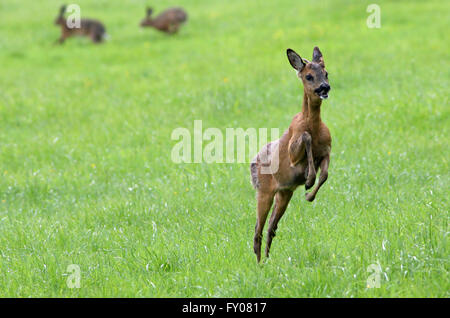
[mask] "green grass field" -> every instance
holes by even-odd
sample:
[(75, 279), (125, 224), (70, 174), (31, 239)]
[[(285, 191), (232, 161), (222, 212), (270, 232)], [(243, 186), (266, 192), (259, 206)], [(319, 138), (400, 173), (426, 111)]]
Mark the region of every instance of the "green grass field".
[[(61, 31), (54, 23), (61, 1), (1, 0), (0, 11), (0, 297), (446, 297), (450, 297), (448, 224), (449, 156), (449, 1), (377, 1), (381, 8), (381, 29), (370, 29), (366, 25), (368, 1), (266, 1), (172, 0), (153, 2), (156, 13), (169, 6), (180, 5), (187, 9), (190, 21), (174, 37), (137, 27), (151, 1), (77, 0), (84, 16), (103, 20), (110, 38), (104, 45), (92, 45), (87, 39), (71, 38), (62, 47), (54, 44)], [(176, 164), (171, 161), (172, 131), (178, 127), (193, 128), (194, 120), (202, 120), (205, 127), (279, 128), (283, 132), (301, 109), (302, 87), (285, 56), (288, 46), (310, 60), (315, 44), (322, 49), (332, 88), (329, 99), (322, 104), (322, 118), (331, 130), (333, 145), (329, 178), (313, 203), (305, 202), (303, 186), (296, 191), (275, 237), (270, 258), (258, 265), (252, 248), (257, 203), (250, 183), (249, 164)], [(81, 288), (67, 287), (69, 264), (77, 264), (81, 271)], [(381, 288), (367, 288), (370, 264), (380, 265)]]

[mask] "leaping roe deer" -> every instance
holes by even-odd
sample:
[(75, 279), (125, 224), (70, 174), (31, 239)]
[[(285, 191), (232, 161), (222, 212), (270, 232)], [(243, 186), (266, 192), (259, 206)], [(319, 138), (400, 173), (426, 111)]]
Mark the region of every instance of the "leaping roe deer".
[[(302, 80), (304, 89), (302, 111), (295, 115), (288, 129), (281, 138), (266, 145), (251, 162), (251, 178), (253, 185), (257, 191), (257, 220), (254, 239), (254, 251), (259, 263), (261, 259), (261, 249), (262, 233), (269, 211), (275, 198), (275, 203), (268, 227), (266, 248), (265, 252), (267, 258), (279, 222), (283, 215), (296, 188), (304, 183), (306, 191), (315, 184), (316, 172), (320, 166), (320, 177), (318, 183), (312, 191), (306, 194), (306, 200), (313, 201), (319, 189), (327, 179), (331, 147), (331, 136), (327, 127), (321, 120), (320, 112), (322, 100), (327, 98), (330, 87), (322, 54), (317, 46), (313, 51), (313, 57), (311, 62), (301, 58), (295, 51), (288, 49), (287, 54), (288, 60), (297, 73), (298, 77)], [(267, 167), (273, 165), (274, 160), (278, 161), (275, 169), (267, 171)]]

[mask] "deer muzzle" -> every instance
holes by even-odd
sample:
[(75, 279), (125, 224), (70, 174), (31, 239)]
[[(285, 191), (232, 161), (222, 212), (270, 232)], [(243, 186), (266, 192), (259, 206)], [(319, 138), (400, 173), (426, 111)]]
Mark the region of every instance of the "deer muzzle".
[(326, 99), (328, 98), (328, 94), (331, 88), (329, 84), (327, 83), (322, 83), (316, 90), (315, 88), (315, 93), (322, 99)]

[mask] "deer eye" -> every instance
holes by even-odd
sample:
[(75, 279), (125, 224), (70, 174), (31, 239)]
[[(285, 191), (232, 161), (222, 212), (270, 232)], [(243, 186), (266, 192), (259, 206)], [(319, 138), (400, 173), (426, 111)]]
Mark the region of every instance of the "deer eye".
[(313, 81), (313, 79), (314, 79), (312, 75), (308, 74), (307, 74), (305, 78), (309, 81)]

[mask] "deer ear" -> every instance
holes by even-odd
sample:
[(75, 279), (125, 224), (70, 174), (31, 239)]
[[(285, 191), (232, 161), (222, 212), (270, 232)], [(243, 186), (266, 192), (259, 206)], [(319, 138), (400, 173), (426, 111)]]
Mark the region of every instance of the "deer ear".
[(316, 46), (313, 51), (313, 62), (320, 64), (323, 67), (325, 67), (323, 57), (321, 52), (319, 48)]
[(66, 5), (62, 5), (60, 9), (60, 14), (63, 15), (65, 13), (66, 9)]
[(291, 66), (299, 72), (304, 68), (306, 64), (305, 64), (303, 60), (296, 52), (291, 49), (287, 49), (287, 56)]
[(147, 17), (150, 17), (153, 11), (153, 9), (149, 7), (147, 7)]

